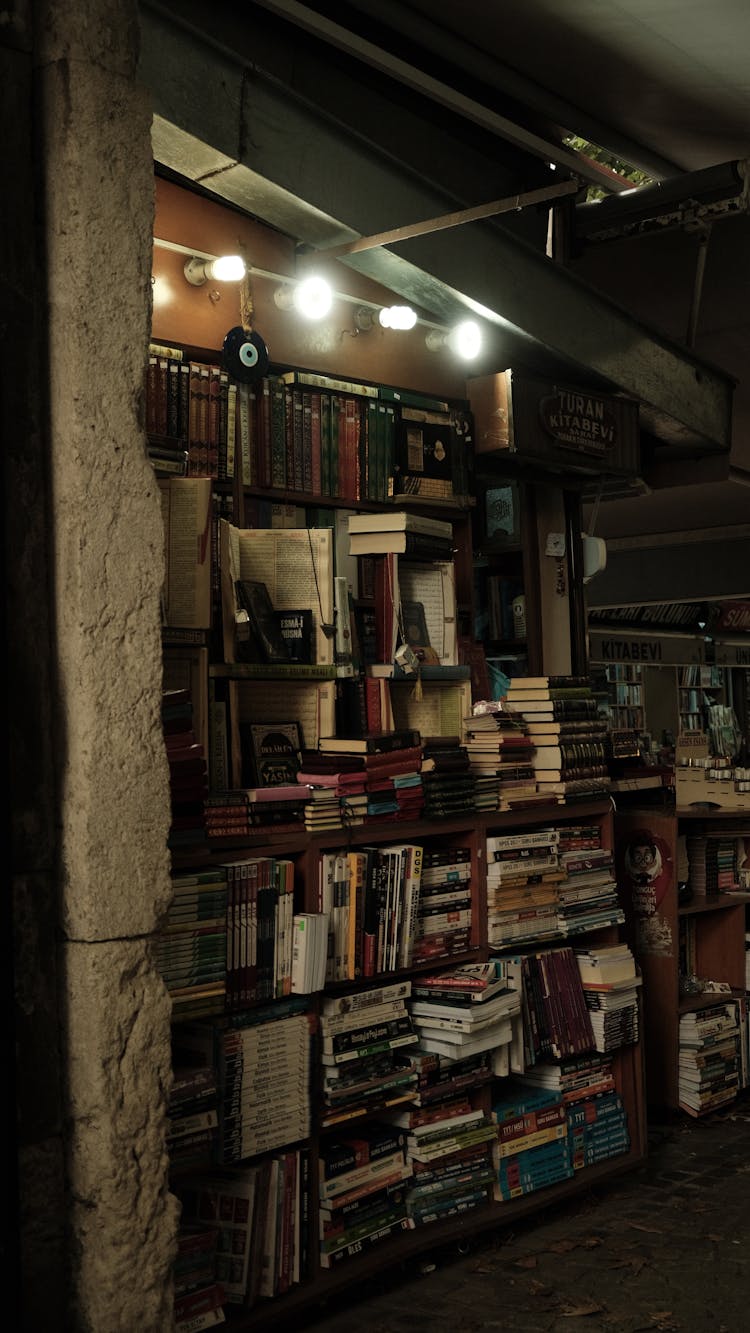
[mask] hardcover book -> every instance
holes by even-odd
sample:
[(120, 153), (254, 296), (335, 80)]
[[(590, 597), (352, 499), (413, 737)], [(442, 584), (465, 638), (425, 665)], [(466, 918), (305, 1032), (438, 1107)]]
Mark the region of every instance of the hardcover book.
[[(239, 607), (247, 614), (248, 637), (243, 642), (250, 658), (270, 663), (288, 663), (290, 659), (289, 644), (283, 635), (270, 598), (266, 584), (260, 581), (241, 579), (235, 581)], [(238, 624), (238, 649), (244, 645), (240, 637)]]
[(252, 767), (255, 780), (254, 785), (260, 787), (272, 787), (291, 784), (295, 784), (300, 766), (300, 732), (298, 723), (291, 721), (286, 723), (252, 724), (248, 728), (252, 754)]

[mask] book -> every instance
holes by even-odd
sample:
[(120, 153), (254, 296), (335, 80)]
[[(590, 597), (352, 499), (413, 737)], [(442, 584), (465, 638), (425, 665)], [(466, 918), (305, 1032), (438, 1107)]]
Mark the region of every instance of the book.
[(350, 536), (350, 552), (351, 556), (373, 555), (391, 552), (399, 554), (405, 558), (429, 560), (448, 560), (453, 556), (453, 537), (438, 537), (430, 534), (410, 531), (392, 532), (357, 532)]
[[(236, 580), (237, 601), (241, 611), (245, 612), (246, 622), (238, 617), (237, 629), (238, 652), (241, 657), (249, 652), (251, 660), (272, 663), (288, 663), (290, 659), (289, 646), (280, 629), (266, 584), (258, 580)], [(242, 627), (246, 624), (248, 632), (242, 633)]]
[[(301, 740), (299, 726), (295, 721), (267, 724), (248, 724), (245, 734), (249, 733), (252, 755), (252, 767), (257, 787), (293, 786), (296, 782), (300, 766)], [(304, 792), (297, 791), (297, 797), (304, 797)], [(255, 798), (256, 802), (260, 799), (256, 793)]]
[(351, 515), (348, 522), (349, 533), (353, 535), (383, 533), (416, 533), (451, 540), (453, 535), (453, 525), (449, 522), (405, 511), (389, 510), (381, 513), (374, 513)]
[(319, 741), (319, 749), (324, 754), (340, 753), (358, 755), (366, 755), (385, 754), (402, 749), (408, 749), (420, 746), (421, 737), (419, 732), (413, 729), (406, 728), (392, 731), (371, 733), (358, 737), (322, 736)]

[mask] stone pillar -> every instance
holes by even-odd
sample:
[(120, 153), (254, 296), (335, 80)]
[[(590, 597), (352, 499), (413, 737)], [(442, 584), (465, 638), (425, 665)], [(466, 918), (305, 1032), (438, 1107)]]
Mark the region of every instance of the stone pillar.
[(34, 74), (39, 190), (43, 205), (44, 340), (48, 374), (45, 432), (50, 499), (48, 542), (51, 568), (49, 631), (54, 675), (50, 722), (59, 838), (53, 880), (58, 943), (56, 961), (71, 1312), (64, 1326), (101, 1333), (163, 1333), (172, 1326), (171, 1272), (178, 1207), (168, 1191), (165, 1143), (166, 1092), (170, 1075), (169, 1001), (153, 961), (152, 939), (169, 901), (169, 783), (160, 722), (160, 593), (163, 571), (163, 541), (158, 488), (144, 449), (144, 368), (149, 331), (153, 187), (149, 104), (136, 82), (138, 28), (136, 0), (43, 0), (35, 6)]

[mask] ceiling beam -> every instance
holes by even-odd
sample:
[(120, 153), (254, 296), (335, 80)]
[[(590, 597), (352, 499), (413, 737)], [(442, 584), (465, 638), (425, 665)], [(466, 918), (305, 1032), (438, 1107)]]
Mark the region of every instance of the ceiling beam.
[[(388, 86), (367, 89), (367, 138), (358, 119), (354, 72), (326, 62), (326, 52), (308, 51), (304, 72), (306, 97), (283, 81), (281, 70), (263, 71), (243, 51), (249, 45), (271, 65), (279, 44), (225, 20), (222, 42), (217, 39), (218, 11), (212, 15), (212, 32), (188, 25), (186, 9), (197, 18), (205, 11), (186, 0), (165, 14), (150, 5), (143, 10), (141, 73), (155, 110), (153, 137), (155, 160), (317, 250), (341, 245), (411, 219), (434, 216), (463, 203), (469, 187), (478, 198), (477, 179), (498, 180), (498, 159), (481, 156), (459, 122), (440, 133), (440, 175), (428, 180), (418, 166), (435, 147), (434, 127), (421, 104), (390, 99)], [(520, 242), (506, 226), (492, 219), (406, 241), (396, 254), (384, 248), (346, 256), (345, 261), (445, 324), (471, 313), (484, 318), (488, 351), (474, 373), (512, 367), (539, 375), (626, 393), (641, 402), (643, 423), (667, 448), (727, 451), (731, 437), (732, 380), (635, 320), (531, 245)], [(352, 107), (346, 125), (334, 108)], [(285, 52), (291, 71), (301, 68), (291, 52)], [(376, 127), (383, 126), (384, 145), (375, 141)]]

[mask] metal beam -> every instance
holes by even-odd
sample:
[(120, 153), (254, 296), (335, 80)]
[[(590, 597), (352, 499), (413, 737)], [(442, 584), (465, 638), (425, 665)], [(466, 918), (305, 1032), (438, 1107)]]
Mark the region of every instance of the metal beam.
[(512, 197), (442, 215), (438, 217), (386, 231), (319, 252), (313, 257), (317, 260), (337, 258), (397, 243), (440, 230), (451, 229), (476, 221), (513, 211), (517, 212), (528, 206), (543, 202), (548, 202), (577, 193), (580, 187), (577, 181), (566, 181), (553, 186), (517, 194)]

